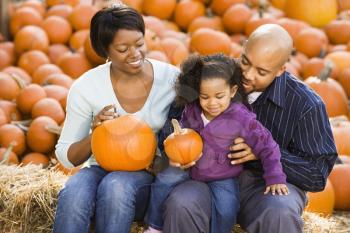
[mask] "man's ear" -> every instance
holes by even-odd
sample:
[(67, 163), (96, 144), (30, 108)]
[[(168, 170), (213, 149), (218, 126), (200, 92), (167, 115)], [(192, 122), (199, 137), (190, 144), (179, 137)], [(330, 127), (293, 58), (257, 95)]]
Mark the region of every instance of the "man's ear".
[(277, 77), (283, 74), (284, 71), (285, 73), (286, 67), (285, 65), (284, 65), (277, 71), (276, 75)]

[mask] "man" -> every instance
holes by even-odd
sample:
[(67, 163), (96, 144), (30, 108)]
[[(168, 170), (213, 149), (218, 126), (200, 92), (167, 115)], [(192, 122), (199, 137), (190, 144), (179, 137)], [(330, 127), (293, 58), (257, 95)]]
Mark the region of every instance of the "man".
[[(320, 191), (324, 189), (327, 178), (335, 162), (337, 155), (331, 130), (324, 104), (319, 96), (285, 70), (285, 64), (288, 60), (292, 50), (293, 42), (287, 31), (278, 25), (272, 24), (266, 24), (258, 28), (249, 36), (241, 57), (241, 65), (244, 76), (243, 84), (246, 91), (250, 96), (252, 107), (259, 121), (270, 131), (280, 147), (282, 165), (287, 177), (288, 187), (291, 193), (287, 196), (271, 195), (264, 195), (265, 184), (262, 177), (261, 166), (249, 147), (242, 138), (237, 138), (231, 148), (235, 153), (228, 155), (236, 165), (244, 163), (246, 168), (239, 178), (240, 186), (240, 210), (238, 222), (247, 232), (275, 233), (282, 232), (295, 233), (302, 232), (303, 224), (301, 216), (307, 201), (306, 191)], [(178, 186), (169, 197), (165, 205), (164, 220), (164, 232), (209, 232), (210, 206), (210, 194), (204, 184), (192, 181)]]

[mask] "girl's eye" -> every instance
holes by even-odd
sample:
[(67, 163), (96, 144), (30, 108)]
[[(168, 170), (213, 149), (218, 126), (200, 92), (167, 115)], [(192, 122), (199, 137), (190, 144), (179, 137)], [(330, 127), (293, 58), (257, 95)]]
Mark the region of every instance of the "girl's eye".
[(218, 96), (215, 98), (220, 99), (224, 98), (224, 96)]

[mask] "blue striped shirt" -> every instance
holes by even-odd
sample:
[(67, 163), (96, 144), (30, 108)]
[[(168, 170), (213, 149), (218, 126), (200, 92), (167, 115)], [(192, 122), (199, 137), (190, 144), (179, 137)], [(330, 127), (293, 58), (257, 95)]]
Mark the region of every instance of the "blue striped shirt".
[[(271, 133), (273, 137), (280, 147), (283, 169), (287, 176), (287, 181), (307, 191), (320, 191), (324, 189), (327, 178), (337, 158), (337, 154), (331, 129), (324, 103), (317, 94), (300, 81), (287, 72), (279, 76), (271, 84), (258, 98), (252, 105), (253, 110), (257, 114), (257, 118)], [(172, 132), (172, 127), (170, 123), (170, 118), (179, 118), (181, 114), (181, 110), (172, 107), (169, 113), (169, 118), (160, 134), (159, 143), (162, 148), (161, 143), (166, 136)], [(259, 161), (254, 161), (246, 164), (246, 169), (261, 169), (261, 165)]]

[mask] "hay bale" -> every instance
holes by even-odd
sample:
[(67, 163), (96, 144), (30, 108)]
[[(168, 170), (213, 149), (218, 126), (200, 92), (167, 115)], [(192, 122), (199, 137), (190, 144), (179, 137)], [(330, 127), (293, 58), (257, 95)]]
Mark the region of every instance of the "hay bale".
[[(57, 194), (69, 177), (54, 169), (43, 169), (39, 166), (34, 165), (30, 165), (23, 167), (0, 165), (0, 232), (23, 233), (42, 233), (51, 232), (57, 203)], [(303, 217), (305, 221), (304, 230), (305, 233), (317, 233), (350, 232), (350, 212), (338, 212), (330, 218), (324, 218), (312, 213), (304, 213)], [(143, 227), (134, 223), (131, 233), (142, 233)], [(233, 233), (245, 233), (238, 225), (234, 228)]]

